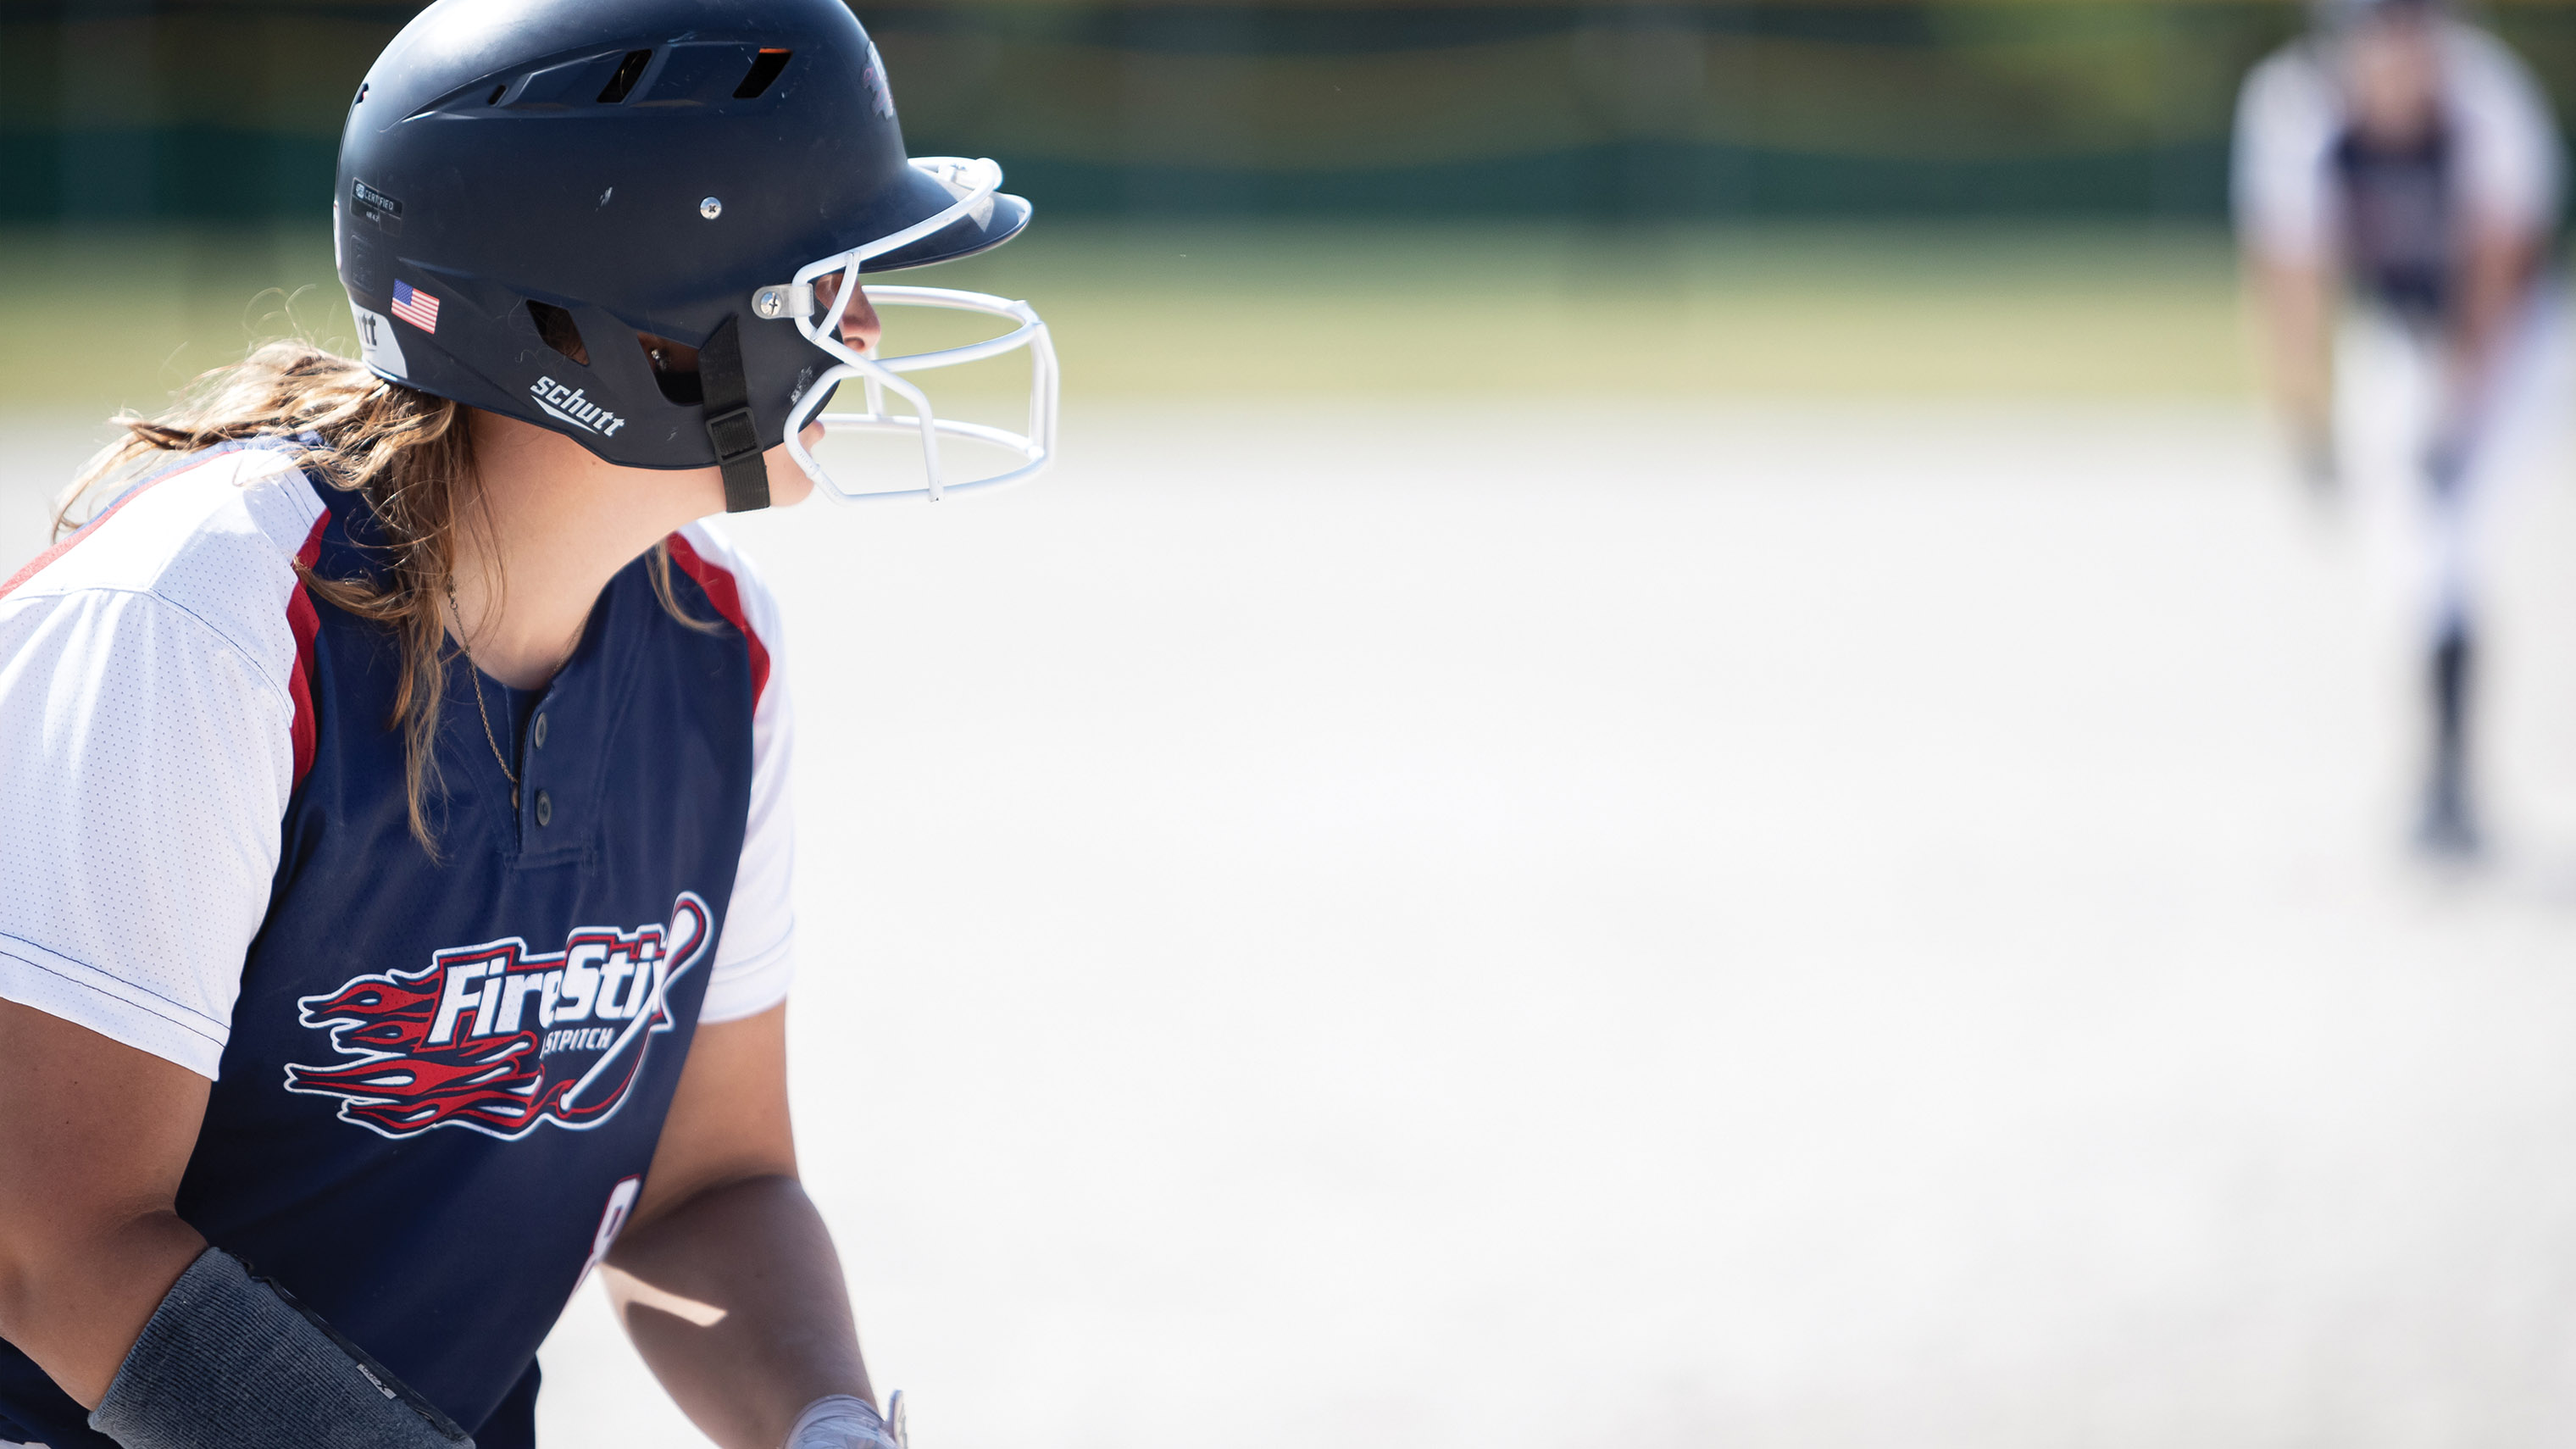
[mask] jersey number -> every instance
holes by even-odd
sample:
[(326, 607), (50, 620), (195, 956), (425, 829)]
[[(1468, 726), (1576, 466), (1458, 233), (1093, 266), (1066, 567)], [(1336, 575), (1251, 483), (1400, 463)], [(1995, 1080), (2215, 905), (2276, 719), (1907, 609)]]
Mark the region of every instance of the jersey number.
[(629, 1216), (640, 1192), (641, 1175), (621, 1179), (611, 1191), (595, 1236), (592, 1250), (576, 1282), (576, 1289), (604, 1259)]

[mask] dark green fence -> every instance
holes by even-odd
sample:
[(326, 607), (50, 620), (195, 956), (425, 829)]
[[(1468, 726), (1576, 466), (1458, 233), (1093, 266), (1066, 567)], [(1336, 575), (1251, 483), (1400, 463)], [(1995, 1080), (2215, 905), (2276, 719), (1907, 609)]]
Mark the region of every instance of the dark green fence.
[[(1499, 215), (1606, 219), (2028, 215), (2209, 218), (2222, 211), (2228, 114), (2243, 70), (2297, 27), (2293, 3), (1987, 0), (1983, 3), (1540, 4), (1184, 3), (861, 3), (886, 56), (914, 151), (996, 155), (1020, 188), (1056, 213), (1327, 216)], [(321, 210), (341, 111), (367, 62), (418, 5), (350, 0), (68, 0), (37, 7), (0, 0), (0, 220), (259, 219)], [(2494, 17), (2563, 99), (2576, 99), (2576, 6), (2524, 3)]]

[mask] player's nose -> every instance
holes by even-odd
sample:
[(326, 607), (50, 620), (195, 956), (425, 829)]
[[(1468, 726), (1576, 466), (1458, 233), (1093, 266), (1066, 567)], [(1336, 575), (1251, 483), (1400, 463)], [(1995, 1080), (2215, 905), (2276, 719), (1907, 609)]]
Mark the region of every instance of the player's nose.
[[(856, 289), (841, 318), (840, 335), (845, 344), (863, 354), (873, 355), (882, 333), (881, 322), (863, 287)], [(828, 312), (838, 294), (841, 278), (837, 273), (816, 280), (817, 301)]]

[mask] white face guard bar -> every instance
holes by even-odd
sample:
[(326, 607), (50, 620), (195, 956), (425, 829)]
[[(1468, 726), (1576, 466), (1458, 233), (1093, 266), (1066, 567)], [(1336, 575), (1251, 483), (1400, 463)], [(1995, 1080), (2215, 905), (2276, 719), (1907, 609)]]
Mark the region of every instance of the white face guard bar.
[[(865, 294), (875, 306), (914, 306), (987, 313), (1018, 323), (1012, 331), (981, 342), (930, 352), (879, 359), (856, 351), (840, 338), (840, 321), (860, 287), (860, 269), (865, 260), (894, 251), (968, 217), (988, 218), (1003, 171), (991, 159), (914, 158), (910, 164), (936, 178), (958, 199), (953, 205), (909, 227), (848, 251), (808, 263), (785, 285), (761, 287), (753, 296), (753, 312), (764, 320), (790, 316), (807, 339), (839, 360), (799, 398), (789, 417), (784, 443), (790, 455), (821, 490), (844, 503), (924, 498), (1009, 486), (1037, 476), (1053, 463), (1058, 402), (1058, 372), (1047, 327), (1026, 303), (984, 294), (928, 287), (868, 286)], [(831, 431), (915, 434), (921, 441), (927, 487), (852, 491), (839, 485), (806, 448), (800, 435), (840, 383), (853, 379), (864, 382), (866, 411), (822, 414), (818, 420)], [(1031, 356), (1031, 393), (1027, 432), (937, 418), (926, 395), (903, 375), (986, 359), (1025, 347)], [(944, 480), (941, 439), (958, 437), (1015, 451), (1025, 462), (1000, 474), (952, 484)], [(815, 279), (838, 271), (840, 285), (827, 316), (817, 301)], [(884, 400), (890, 390), (912, 406), (910, 414), (888, 413)]]

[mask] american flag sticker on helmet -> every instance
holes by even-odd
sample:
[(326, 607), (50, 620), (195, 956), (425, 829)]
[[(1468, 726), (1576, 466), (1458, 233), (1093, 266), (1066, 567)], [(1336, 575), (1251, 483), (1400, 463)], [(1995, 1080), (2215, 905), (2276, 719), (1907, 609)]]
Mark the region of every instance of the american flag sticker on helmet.
[(390, 309), (393, 315), (410, 323), (424, 332), (435, 334), (440, 303), (437, 298), (398, 279), (394, 285)]

